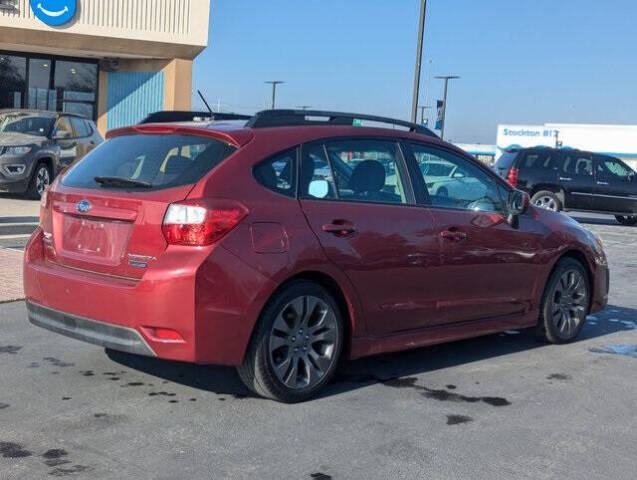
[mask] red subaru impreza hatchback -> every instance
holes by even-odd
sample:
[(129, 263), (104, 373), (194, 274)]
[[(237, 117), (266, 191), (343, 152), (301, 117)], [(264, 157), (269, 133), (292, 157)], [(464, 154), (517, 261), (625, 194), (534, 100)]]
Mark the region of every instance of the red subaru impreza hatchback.
[(149, 123), (110, 132), (108, 140), (58, 178), (42, 201), (40, 226), (26, 245), (24, 279), (29, 321), (52, 331), (112, 349), (179, 361), (236, 366), (245, 385), (260, 395), (287, 402), (306, 400), (330, 381), (339, 360), (435, 344), (515, 328), (535, 327), (551, 343), (569, 342), (579, 334), (588, 313), (602, 309), (607, 303), (609, 273), (600, 239), (563, 214), (529, 206), (528, 198), (479, 162), (418, 125), (390, 119), (341, 113), (273, 110), (262, 112), (245, 122)]

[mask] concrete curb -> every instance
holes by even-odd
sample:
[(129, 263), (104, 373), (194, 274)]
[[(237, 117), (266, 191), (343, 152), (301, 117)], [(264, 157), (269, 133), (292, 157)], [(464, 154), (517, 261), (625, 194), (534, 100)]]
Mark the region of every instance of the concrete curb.
[(0, 247), (0, 303), (24, 299), (22, 262), (24, 253), (20, 251)]

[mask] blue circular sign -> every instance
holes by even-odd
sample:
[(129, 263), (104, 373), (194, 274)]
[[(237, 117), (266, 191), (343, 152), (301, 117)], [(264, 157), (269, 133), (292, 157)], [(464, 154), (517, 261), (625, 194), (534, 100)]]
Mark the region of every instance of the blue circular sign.
[(59, 26), (68, 23), (75, 15), (77, 7), (77, 0), (30, 0), (31, 7), (36, 17), (46, 24), (52, 26)]

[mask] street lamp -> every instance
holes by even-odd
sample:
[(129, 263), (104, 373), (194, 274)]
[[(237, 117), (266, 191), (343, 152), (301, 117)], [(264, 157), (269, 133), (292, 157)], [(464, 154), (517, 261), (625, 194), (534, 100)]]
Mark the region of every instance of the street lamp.
[(443, 102), (441, 118), (441, 133), (440, 135), (441, 139), (444, 139), (444, 134), (446, 114), (447, 100), (448, 86), (449, 80), (458, 79), (461, 77), (454, 75), (445, 75), (443, 76), (437, 76), (434, 78), (444, 80), (444, 87)]
[(417, 111), (419, 94), (421, 69), (424, 30), (425, 26), (426, 6), (426, 0), (421, 0), (420, 13), (419, 29), (417, 49), (417, 54), (415, 71), (412, 103), (411, 122), (416, 124), (417, 118)]
[(276, 87), (278, 84), (282, 84), (286, 82), (283, 81), (275, 80), (271, 81), (267, 81), (264, 83), (273, 85), (272, 86), (272, 97), (271, 108), (275, 110), (276, 92)]

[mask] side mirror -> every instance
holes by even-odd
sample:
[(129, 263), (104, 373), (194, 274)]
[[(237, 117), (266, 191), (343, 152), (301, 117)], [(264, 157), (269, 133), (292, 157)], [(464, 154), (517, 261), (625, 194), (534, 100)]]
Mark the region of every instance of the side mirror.
[(528, 209), (530, 205), (530, 196), (526, 193), (519, 190), (511, 190), (508, 196), (507, 203), (507, 207), (509, 215), (508, 220), (509, 224), (514, 228), (519, 228), (519, 216), (525, 213)]
[(325, 180), (314, 180), (310, 182), (308, 192), (311, 197), (320, 198), (324, 198), (328, 195), (329, 191), (329, 183)]

